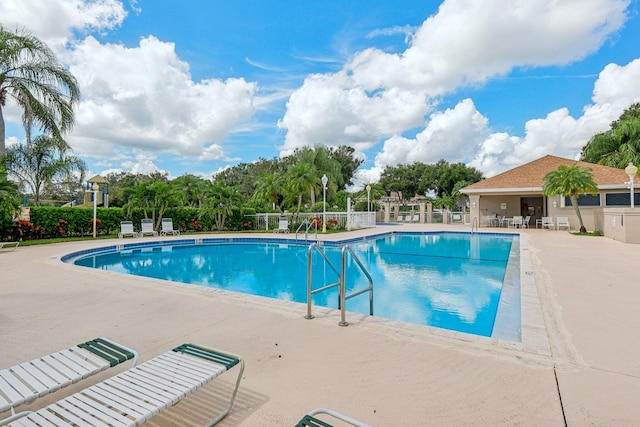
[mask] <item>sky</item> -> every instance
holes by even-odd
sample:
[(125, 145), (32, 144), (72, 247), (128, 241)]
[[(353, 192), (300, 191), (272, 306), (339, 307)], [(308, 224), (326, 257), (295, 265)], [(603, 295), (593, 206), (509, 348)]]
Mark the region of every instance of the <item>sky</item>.
[[(82, 98), (76, 109), (76, 125), (65, 137), (74, 154), (87, 162), (90, 176), (115, 172), (151, 173), (159, 170), (173, 178), (189, 173), (206, 178), (239, 163), (284, 156), (303, 146), (352, 146), (364, 163), (357, 171), (355, 188), (376, 181), (386, 166), (443, 160), (475, 167), (488, 177), (549, 154), (575, 159), (592, 136), (607, 130), (626, 108), (640, 99), (640, 0), (459, 0), (425, 1), (325, 0), (321, 1), (215, 0), (0, 0), (0, 24), (11, 30), (28, 31), (48, 44), (79, 82)], [(7, 127), (7, 145), (24, 142), (19, 109), (9, 101), (3, 111)]]

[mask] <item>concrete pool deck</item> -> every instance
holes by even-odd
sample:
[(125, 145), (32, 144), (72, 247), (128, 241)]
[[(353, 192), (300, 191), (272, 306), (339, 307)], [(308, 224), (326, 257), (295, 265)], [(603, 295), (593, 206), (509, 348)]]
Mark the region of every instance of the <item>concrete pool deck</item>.
[[(224, 349), (243, 355), (247, 365), (234, 410), (219, 426), (293, 426), (307, 412), (316, 407), (330, 407), (374, 426), (463, 425), (585, 426), (637, 425), (640, 415), (637, 398), (640, 394), (640, 341), (640, 286), (635, 263), (640, 259), (640, 245), (623, 244), (603, 237), (574, 236), (566, 232), (532, 229), (521, 232), (530, 265), (522, 265), (523, 277), (530, 277), (534, 295), (523, 292), (523, 323), (526, 309), (543, 324), (529, 323), (530, 340), (526, 338), (523, 324), (523, 343), (500, 343), (449, 334), (427, 328), (353, 314), (346, 315), (351, 326), (338, 327), (339, 311), (314, 308), (315, 320), (304, 320), (305, 305), (77, 267), (59, 262), (60, 256), (87, 248), (155, 239), (151, 237), (31, 246), (0, 254), (0, 369), (101, 335), (138, 350), (143, 361), (186, 341)], [(144, 425), (166, 426), (199, 425), (206, 417), (206, 405), (220, 406), (216, 392), (230, 390), (233, 374), (229, 374)], [(325, 236), (328, 240), (388, 231), (468, 231), (470, 227), (406, 224)], [(77, 390), (72, 387), (37, 401), (37, 408)], [(525, 343), (543, 341), (531, 348)]]

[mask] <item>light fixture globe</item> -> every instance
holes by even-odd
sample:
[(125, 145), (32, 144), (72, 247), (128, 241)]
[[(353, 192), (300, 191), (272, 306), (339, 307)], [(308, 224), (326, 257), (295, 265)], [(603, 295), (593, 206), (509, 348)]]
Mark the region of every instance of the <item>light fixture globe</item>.
[(625, 169), (625, 173), (633, 180), (637, 172), (638, 168), (631, 162), (629, 162), (629, 164)]

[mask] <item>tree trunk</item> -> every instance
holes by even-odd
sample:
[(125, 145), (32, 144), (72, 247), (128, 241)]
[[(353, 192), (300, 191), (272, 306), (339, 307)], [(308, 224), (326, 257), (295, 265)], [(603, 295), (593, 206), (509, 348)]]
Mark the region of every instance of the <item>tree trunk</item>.
[(6, 151), (5, 150), (5, 124), (3, 116), (3, 112), (2, 105), (0, 105), (0, 159), (4, 157)]
[(578, 204), (578, 200), (577, 196), (570, 196), (570, 200), (572, 205), (573, 206), (579, 221), (580, 227), (580, 233), (586, 233), (586, 229), (583, 223), (583, 219), (582, 219)]

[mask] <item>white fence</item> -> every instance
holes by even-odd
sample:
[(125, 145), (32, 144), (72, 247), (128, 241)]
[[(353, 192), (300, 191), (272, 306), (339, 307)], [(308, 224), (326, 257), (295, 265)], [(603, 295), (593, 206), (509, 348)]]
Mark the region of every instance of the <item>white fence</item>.
[[(350, 230), (375, 227), (376, 225), (375, 212), (325, 212), (326, 223), (327, 229), (340, 228)], [(314, 213), (305, 212), (297, 215), (293, 213), (286, 213), (282, 214), (274, 213), (264, 213), (246, 216), (253, 219), (253, 228), (257, 230), (272, 230), (278, 227), (279, 218), (283, 216), (289, 218), (290, 232), (295, 232), (295, 227), (300, 224), (306, 219), (318, 218), (323, 219), (323, 213), (312, 212)]]

